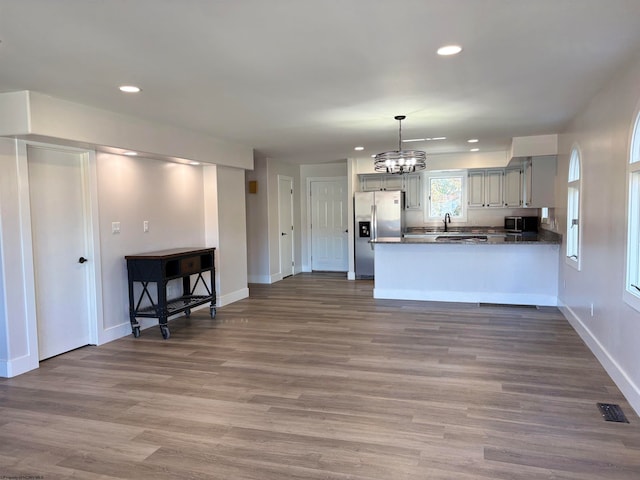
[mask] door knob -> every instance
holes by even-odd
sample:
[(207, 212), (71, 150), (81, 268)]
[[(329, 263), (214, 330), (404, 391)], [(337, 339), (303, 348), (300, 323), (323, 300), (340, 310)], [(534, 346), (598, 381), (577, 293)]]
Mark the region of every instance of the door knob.
[(81, 256), (77, 262), (82, 264), (88, 261), (87, 259)]
[(282, 231), (281, 236), (285, 236), (288, 234), (284, 232), (283, 233)]

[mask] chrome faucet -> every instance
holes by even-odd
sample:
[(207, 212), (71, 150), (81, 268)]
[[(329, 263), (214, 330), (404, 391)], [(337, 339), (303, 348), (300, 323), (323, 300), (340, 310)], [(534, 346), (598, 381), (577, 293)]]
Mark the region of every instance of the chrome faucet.
[(444, 219), (444, 231), (446, 232), (448, 231), (447, 224), (447, 220), (449, 224), (450, 222), (451, 224), (451, 220), (450, 213), (446, 213)]

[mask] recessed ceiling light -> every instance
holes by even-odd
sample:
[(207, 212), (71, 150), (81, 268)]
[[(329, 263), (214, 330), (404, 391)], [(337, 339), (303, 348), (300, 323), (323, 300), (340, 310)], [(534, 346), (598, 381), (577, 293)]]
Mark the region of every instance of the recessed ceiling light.
[(200, 165), (200, 162), (193, 161), (189, 163), (189, 165), (196, 166)]
[(466, 141), (469, 143), (477, 143), (480, 141), (477, 139), (470, 139)]
[(359, 151), (360, 151), (364, 150), (364, 147), (360, 146), (358, 146), (354, 148), (354, 150)]
[(138, 153), (134, 151), (125, 151), (121, 154), (128, 156), (134, 156), (138, 155)]
[(458, 45), (448, 45), (441, 47), (437, 50), (437, 54), (443, 56), (454, 55), (459, 53), (462, 51), (462, 47)]
[(119, 87), (119, 90), (126, 93), (137, 93), (141, 91), (141, 89), (139, 87), (131, 85), (124, 85)]
[(446, 140), (446, 137), (434, 137), (429, 140), (435, 140), (433, 141), (440, 140)]
[(470, 149), (471, 152), (475, 152), (479, 151), (479, 148), (474, 148)]

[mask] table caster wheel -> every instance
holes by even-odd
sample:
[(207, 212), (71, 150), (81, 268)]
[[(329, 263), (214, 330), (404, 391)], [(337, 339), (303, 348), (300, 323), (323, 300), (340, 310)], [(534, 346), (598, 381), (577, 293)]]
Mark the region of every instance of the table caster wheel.
[(138, 325), (137, 327), (133, 327), (132, 331), (134, 338), (139, 338), (141, 333), (140, 332), (140, 328)]
[(170, 332), (168, 326), (164, 325), (161, 325), (160, 328), (162, 335), (163, 339), (165, 339), (165, 340), (170, 338)]
[(216, 315), (216, 308), (214, 307), (210, 307), (210, 315), (212, 319), (215, 319)]

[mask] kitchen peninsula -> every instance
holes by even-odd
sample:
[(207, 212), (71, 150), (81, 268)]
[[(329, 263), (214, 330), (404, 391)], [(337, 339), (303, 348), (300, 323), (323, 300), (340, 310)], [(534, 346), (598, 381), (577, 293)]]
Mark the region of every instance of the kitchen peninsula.
[(481, 230), (463, 232), (443, 232), (394, 238), (380, 238), (373, 240), (375, 256), (375, 275), (374, 298), (456, 302), (518, 304), (522, 305), (557, 306), (560, 235), (544, 230), (532, 235), (508, 235), (501, 232)]

